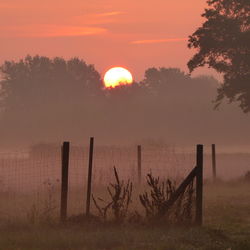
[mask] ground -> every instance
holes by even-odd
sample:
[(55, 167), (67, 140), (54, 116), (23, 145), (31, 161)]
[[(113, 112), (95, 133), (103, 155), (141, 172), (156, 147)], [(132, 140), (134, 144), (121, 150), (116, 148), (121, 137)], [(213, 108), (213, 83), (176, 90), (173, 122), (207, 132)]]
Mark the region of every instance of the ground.
[(210, 250), (223, 249), (250, 250), (250, 183), (235, 181), (233, 182), (220, 182), (216, 184), (206, 183), (204, 190), (204, 225), (201, 227), (187, 227), (163, 225), (159, 226), (131, 225), (121, 226), (107, 225), (103, 226), (74, 224), (60, 225), (56, 223), (52, 224), (32, 225), (20, 223), (2, 223), (0, 230), (0, 250), (29, 250), (33, 249), (60, 250), (108, 249), (113, 249), (117, 250), (122, 249), (147, 249), (151, 250), (158, 249), (171, 250), (178, 249), (187, 249), (185, 250), (199, 249)]

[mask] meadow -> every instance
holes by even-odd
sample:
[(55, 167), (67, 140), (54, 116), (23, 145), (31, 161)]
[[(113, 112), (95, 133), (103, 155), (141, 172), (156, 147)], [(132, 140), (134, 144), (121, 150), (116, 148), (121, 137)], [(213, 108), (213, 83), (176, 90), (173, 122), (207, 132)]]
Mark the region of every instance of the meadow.
[(121, 226), (112, 224), (78, 223), (69, 222), (64, 225), (54, 221), (49, 221), (37, 224), (18, 222), (10, 222), (1, 224), (0, 243), (0, 249), (18, 250), (45, 249), (57, 250), (104, 249), (190, 249), (250, 249), (250, 217), (249, 213), (250, 209), (250, 184), (245, 182), (235, 181), (229, 182), (221, 182), (216, 184), (208, 183), (205, 186), (204, 199), (204, 223), (203, 227), (188, 227), (168, 225), (151, 225), (130, 224)]
[[(248, 170), (249, 154), (218, 154), (218, 180), (214, 183), (211, 178), (210, 154), (205, 155), (205, 161), (204, 170), (205, 174), (204, 197), (204, 219), (202, 227), (193, 226), (175, 225), (167, 223), (156, 224), (131, 222), (118, 225), (111, 222), (103, 222), (81, 219), (71, 219), (84, 212), (86, 186), (84, 183), (86, 172), (81, 164), (88, 164), (85, 160), (87, 154), (71, 158), (71, 169), (75, 170), (70, 174), (69, 197), (69, 221), (63, 224), (59, 222), (60, 176), (60, 160), (49, 160), (43, 156), (42, 159), (29, 157), (9, 158), (1, 161), (1, 174), (2, 178), (0, 210), (0, 249), (8, 250), (37, 249), (66, 249), (70, 250), (91, 249), (215, 249), (250, 249), (250, 181), (243, 176)], [(106, 192), (105, 187), (113, 178), (111, 166), (116, 165), (123, 179), (131, 178), (136, 184), (136, 157), (127, 158), (128, 154), (134, 156), (133, 149), (116, 149), (96, 152), (95, 169), (99, 166), (110, 166), (109, 170), (94, 171), (93, 193), (97, 196), (105, 197)], [(193, 166), (194, 154), (174, 151), (167, 148), (155, 151), (151, 149), (144, 153), (144, 175), (154, 166), (153, 173), (162, 177), (169, 176), (171, 172), (174, 179), (181, 179)], [(143, 214), (137, 198), (138, 193), (145, 190), (145, 183), (139, 188), (135, 188), (131, 210), (136, 209)], [(97, 211), (92, 203), (91, 212), (97, 215)], [(54, 163), (58, 162), (58, 168)]]

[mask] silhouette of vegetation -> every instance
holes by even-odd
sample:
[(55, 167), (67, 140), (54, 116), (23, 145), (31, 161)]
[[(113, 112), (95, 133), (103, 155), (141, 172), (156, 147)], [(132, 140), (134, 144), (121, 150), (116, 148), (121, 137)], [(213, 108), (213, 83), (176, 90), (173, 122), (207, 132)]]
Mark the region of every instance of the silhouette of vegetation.
[(109, 210), (111, 210), (113, 216), (114, 222), (119, 224), (123, 222), (126, 218), (128, 213), (128, 208), (132, 201), (132, 194), (133, 188), (132, 183), (129, 179), (127, 183), (125, 183), (120, 180), (116, 169), (114, 166), (114, 172), (116, 183), (110, 183), (110, 184), (107, 188), (108, 193), (111, 199), (107, 202), (103, 199), (102, 198), (98, 198), (98, 200), (105, 204), (105, 205), (101, 207), (94, 196), (92, 194), (92, 198), (101, 218), (106, 222), (107, 218)]
[[(151, 174), (147, 174), (147, 183), (149, 190), (139, 195), (139, 200), (144, 209), (146, 214), (145, 221), (147, 223), (161, 223), (166, 224), (166, 222), (173, 223), (188, 224), (192, 223), (193, 216), (192, 213), (194, 198), (193, 194), (194, 194), (193, 182), (191, 182), (183, 193), (182, 193), (173, 206), (168, 207), (166, 212), (166, 203), (176, 191), (176, 183), (169, 179), (161, 181), (159, 177), (155, 178)], [(127, 183), (124, 183), (119, 177), (116, 169), (114, 166), (114, 172), (116, 183), (110, 183), (107, 189), (110, 198), (107, 202), (104, 198), (96, 198), (92, 195), (93, 202), (103, 222), (107, 222), (110, 216), (115, 223), (120, 224), (126, 221), (130, 223), (140, 223), (144, 221), (143, 216), (136, 210), (133, 212), (128, 213), (129, 206), (132, 202), (132, 196), (133, 186), (129, 179)]]
[(192, 211), (194, 198), (193, 195), (194, 193), (193, 182), (189, 185), (185, 191), (181, 195), (176, 202), (175, 206), (169, 207), (166, 211), (166, 203), (171, 197), (175, 193), (176, 187), (176, 183), (175, 183), (169, 179), (161, 182), (159, 177), (156, 178), (151, 175), (153, 174), (147, 174), (147, 183), (150, 189), (150, 191), (140, 195), (139, 196), (140, 201), (145, 210), (147, 219), (152, 222), (161, 222), (166, 223), (166, 219), (168, 222), (185, 223), (192, 223)]
[[(162, 67), (158, 69), (156, 68), (151, 68), (147, 69), (145, 73), (145, 77), (142, 83), (151, 90), (156, 89), (160, 92), (161, 91), (165, 89), (163, 88), (168, 88), (171, 86), (176, 88), (180, 87), (175, 85), (178, 85), (184, 81), (190, 80), (190, 76), (179, 69), (177, 68), (166, 68)], [(175, 83), (176, 84), (171, 84), (171, 83)]]
[[(224, 137), (222, 131), (214, 128), (216, 120), (216, 127), (223, 127), (225, 119), (221, 116), (230, 114), (231, 120), (227, 124), (232, 131), (237, 125), (237, 110), (229, 109), (223, 113), (213, 112), (211, 101), (216, 94), (216, 89), (219, 83), (214, 78), (206, 76), (193, 77), (177, 68), (151, 68), (147, 69), (143, 80), (128, 86), (122, 86), (112, 89), (104, 89), (100, 75), (95, 69), (93, 65), (88, 65), (82, 60), (77, 58), (68, 60), (61, 58), (50, 58), (39, 56), (29, 56), (18, 61), (7, 61), (0, 68), (2, 79), (0, 83), (2, 87), (0, 91), (1, 99), (0, 127), (1, 145), (7, 144), (9, 145), (39, 143), (52, 143), (57, 142), (63, 138), (68, 138), (78, 143), (82, 142), (82, 138), (91, 134), (98, 136), (100, 142), (118, 143), (122, 141), (129, 142), (146, 138), (151, 135), (159, 139), (164, 133), (169, 143), (190, 142), (197, 139), (204, 141), (212, 136)], [(206, 126), (206, 133), (194, 127), (194, 123)], [(236, 138), (231, 138), (234, 143)], [(112, 129), (112, 133), (106, 133)], [(182, 123), (186, 124), (184, 129)], [(241, 126), (241, 131), (245, 130)]]
[(146, 216), (149, 218), (159, 219), (162, 215), (162, 210), (163, 210), (165, 206), (164, 205), (167, 200), (172, 196), (175, 191), (176, 187), (175, 186), (169, 179), (165, 182), (164, 181), (160, 182), (159, 176), (158, 178), (153, 177), (152, 174), (148, 174), (147, 177), (147, 183), (150, 188), (150, 193), (146, 192), (143, 194), (139, 195), (140, 201), (143, 206), (144, 207), (146, 212)]
[(61, 104), (63, 102), (68, 104), (79, 97), (96, 96), (102, 94), (101, 89), (102, 85), (99, 73), (94, 69), (93, 65), (88, 65), (82, 60), (75, 58), (68, 60), (58, 57), (51, 59), (47, 57), (37, 56), (29, 56), (17, 62), (11, 61), (4, 62), (0, 69), (3, 75), (3, 79), (1, 82), (1, 98), (2, 104), (7, 109), (11, 109), (26, 110), (48, 104), (51, 106), (56, 105), (54, 98)]
[[(79, 117), (83, 115), (91, 120), (92, 115), (90, 112), (89, 105), (93, 111), (100, 105), (93, 100), (100, 99), (104, 96), (102, 89), (103, 87), (100, 75), (95, 69), (93, 65), (89, 65), (79, 58), (74, 58), (67, 60), (58, 57), (50, 59), (51, 58), (40, 56), (28, 56), (18, 61), (6, 61), (1, 65), (0, 70), (2, 78), (1, 82), (0, 99), (2, 114), (1, 131), (9, 130), (11, 134), (16, 133), (15, 138), (26, 138), (35, 136), (38, 137), (42, 132), (50, 133), (59, 130), (61, 134), (65, 134), (72, 129), (72, 125), (79, 123)], [(63, 123), (63, 126), (58, 125)], [(19, 126), (16, 126), (17, 122)]]
[(209, 0), (207, 2), (209, 6), (202, 15), (206, 20), (201, 27), (196, 30), (189, 38), (188, 48), (194, 48), (198, 51), (188, 63), (188, 66), (191, 73), (195, 68), (207, 65), (224, 75), (224, 83), (218, 89), (218, 95), (216, 101), (216, 107), (221, 103), (224, 98), (228, 98), (229, 102), (237, 101), (240, 107), (245, 112), (250, 112), (250, 87), (249, 83), (250, 75), (250, 4), (249, 0)]

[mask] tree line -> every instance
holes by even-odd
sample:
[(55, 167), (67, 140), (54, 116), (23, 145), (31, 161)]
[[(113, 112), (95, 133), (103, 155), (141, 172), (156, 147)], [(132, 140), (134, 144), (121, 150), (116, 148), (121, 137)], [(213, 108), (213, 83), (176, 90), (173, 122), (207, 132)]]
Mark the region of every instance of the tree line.
[[(150, 133), (158, 126), (165, 127), (164, 113), (170, 119), (174, 119), (178, 113), (182, 117), (187, 112), (202, 112), (196, 104), (201, 102), (206, 106), (212, 108), (211, 100), (215, 94), (215, 87), (218, 83), (215, 79), (207, 76), (195, 78), (177, 68), (150, 68), (145, 71), (144, 79), (131, 85), (121, 86), (111, 89), (105, 89), (100, 75), (93, 65), (87, 64), (84, 60), (77, 58), (66, 60), (62, 58), (52, 58), (37, 56), (28, 56), (18, 61), (6, 61), (1, 67), (2, 78), (1, 85), (1, 131), (9, 131), (10, 137), (31, 138), (39, 138), (46, 141), (54, 138), (69, 137), (73, 134), (80, 134), (82, 130), (87, 134), (101, 134), (107, 131), (117, 134), (123, 133), (132, 134), (144, 134)], [(204, 99), (204, 93), (209, 97)]]

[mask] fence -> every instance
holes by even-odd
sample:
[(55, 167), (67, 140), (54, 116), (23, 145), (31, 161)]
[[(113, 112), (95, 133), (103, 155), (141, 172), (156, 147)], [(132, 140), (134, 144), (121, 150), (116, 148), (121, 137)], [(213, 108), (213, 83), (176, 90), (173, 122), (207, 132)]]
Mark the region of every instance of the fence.
[[(15, 219), (26, 218), (33, 219), (37, 216), (58, 216), (60, 208), (61, 176), (61, 150), (60, 145), (50, 148), (44, 148), (41, 150), (33, 150), (25, 152), (7, 153), (0, 154), (0, 219), (17, 220)], [(138, 162), (138, 150), (137, 146), (124, 147), (110, 146), (100, 146), (96, 145), (94, 151), (93, 172), (92, 189), (93, 193), (99, 193), (103, 191), (103, 187), (107, 185), (113, 178), (113, 167), (115, 165), (122, 179), (130, 179), (134, 182), (138, 182), (138, 165), (140, 164), (140, 174), (142, 183), (145, 179), (145, 175), (150, 172), (155, 176), (159, 176), (162, 178), (171, 177), (174, 179), (183, 179), (192, 169), (195, 164), (195, 148), (189, 151), (166, 146), (162, 146), (142, 145), (140, 163)], [(83, 147), (71, 146), (69, 159), (68, 208), (69, 215), (84, 213), (86, 208), (86, 200), (89, 147)], [(244, 174), (249, 168), (250, 155), (233, 155), (221, 154), (217, 160), (217, 176), (223, 177), (223, 174), (231, 173), (233, 178)], [(212, 177), (211, 157), (210, 153), (204, 156), (204, 179)], [(232, 168), (234, 171), (227, 171)]]

